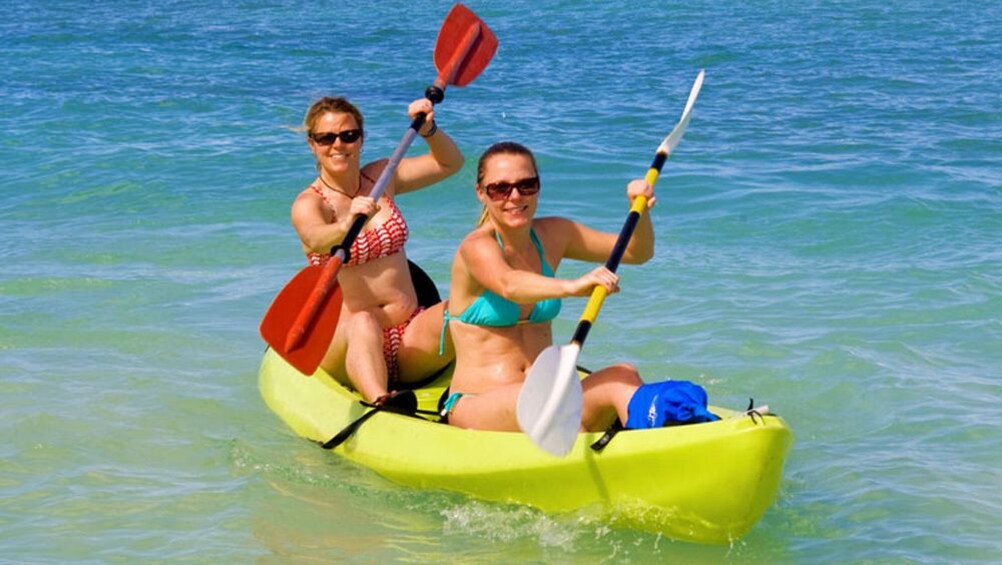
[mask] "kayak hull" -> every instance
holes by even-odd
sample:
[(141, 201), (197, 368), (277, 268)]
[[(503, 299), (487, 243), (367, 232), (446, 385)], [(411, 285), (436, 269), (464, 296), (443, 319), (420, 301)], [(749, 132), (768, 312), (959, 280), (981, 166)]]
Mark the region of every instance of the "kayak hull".
[[(599, 433), (581, 433), (567, 457), (556, 457), (537, 448), (525, 434), (468, 430), (384, 411), (373, 416), (334, 451), (392, 481), (415, 488), (457, 491), (484, 500), (523, 503), (551, 513), (589, 509), (616, 526), (660, 533), (673, 538), (708, 543), (728, 543), (747, 532), (775, 500), (793, 433), (779, 416), (752, 417), (718, 407), (710, 410), (723, 418), (713, 423), (621, 432), (599, 453), (589, 447), (603, 435)], [(263, 399), (298, 435), (323, 444), (367, 411), (354, 394), (321, 370), (311, 377), (305, 377), (270, 349), (265, 354), (258, 378)], [(448, 379), (444, 378), (418, 390), (419, 408), (434, 410)]]

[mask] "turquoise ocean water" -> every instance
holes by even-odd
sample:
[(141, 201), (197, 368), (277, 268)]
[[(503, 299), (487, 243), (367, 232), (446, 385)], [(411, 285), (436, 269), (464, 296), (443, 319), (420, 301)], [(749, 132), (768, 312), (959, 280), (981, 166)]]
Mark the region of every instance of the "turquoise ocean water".
[[(687, 137), (665, 169), (654, 214), (657, 256), (645, 266), (623, 266), (621, 293), (608, 300), (581, 359), (589, 366), (632, 360), (648, 378), (688, 378), (706, 385), (713, 403), (742, 408), (751, 396), (783, 415), (797, 433), (777, 502), (747, 536), (727, 546), (700, 546), (606, 526), (584, 516), (548, 515), (520, 506), (477, 502), (454, 494), (405, 490), (298, 439), (263, 405), (255, 386), (263, 346), (256, 328), (272, 297), (304, 263), (287, 218), (290, 200), (312, 177), (311, 157), (295, 127), (312, 99), (332, 92), (350, 96), (366, 114), (368, 158), (388, 155), (408, 126), (404, 106), (433, 80), (432, 46), (449, 3), (197, 2), (13, 2), (0, 20), (0, 542), (0, 560), (13, 562), (284, 561), (833, 562), (988, 562), (1002, 560), (1002, 70), (1002, 7), (977, 2), (609, 2), (471, 2), (502, 41), (491, 67), (468, 88), (449, 90), (438, 117), (469, 157), (466, 169), (440, 186), (400, 199), (413, 231), (407, 251), (445, 290), (451, 253), (478, 213), (471, 187), (476, 156), (491, 142), (505, 138), (525, 141), (538, 152), (543, 176), (542, 213), (566, 215), (614, 232), (628, 211), (622, 186), (644, 173), (658, 143), (676, 121), (698, 69), (708, 73)], [(554, 334), (568, 340), (584, 301), (567, 301)]]

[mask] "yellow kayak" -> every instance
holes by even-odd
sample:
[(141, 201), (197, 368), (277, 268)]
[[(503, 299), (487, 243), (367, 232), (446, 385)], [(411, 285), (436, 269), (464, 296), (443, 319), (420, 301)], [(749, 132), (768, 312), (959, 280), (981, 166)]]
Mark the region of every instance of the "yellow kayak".
[[(660, 533), (675, 539), (724, 544), (746, 534), (776, 498), (785, 458), (794, 436), (779, 416), (751, 414), (711, 406), (721, 420), (709, 423), (619, 432), (601, 452), (590, 447), (603, 433), (581, 433), (568, 456), (558, 458), (539, 449), (522, 433), (465, 430), (427, 419), (381, 411), (373, 415), (334, 451), (394, 482), (412, 487), (456, 491), (485, 500), (524, 503), (548, 512), (593, 511), (615, 526)], [(360, 403), (360, 398), (321, 370), (307, 378), (269, 349), (261, 363), (259, 388), (266, 404), (300, 436), (323, 444), (371, 409)], [(449, 378), (445, 376), (416, 391), (420, 409), (434, 411)]]

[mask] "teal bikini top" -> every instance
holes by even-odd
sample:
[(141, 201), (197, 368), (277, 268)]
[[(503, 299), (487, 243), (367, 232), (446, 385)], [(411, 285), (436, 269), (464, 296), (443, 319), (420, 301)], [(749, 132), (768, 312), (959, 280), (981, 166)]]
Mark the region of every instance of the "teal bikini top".
[[(513, 326), (523, 321), (519, 319), (521, 306), (489, 290), (485, 290), (464, 312), (457, 316), (450, 315), (447, 309), (444, 313), (443, 327), (440, 342), (440, 355), (444, 350), (444, 342), (447, 325), (450, 320), (457, 320), (462, 322), (481, 326), (500, 327)], [(536, 303), (525, 323), (538, 323), (553, 320), (559, 313), (563, 302), (558, 298), (549, 298)], [(533, 229), (530, 236), (540, 258), (543, 275), (551, 278), (555, 275), (547, 262), (544, 255), (542, 246)], [(503, 246), (500, 235), (496, 234), (499, 245)]]

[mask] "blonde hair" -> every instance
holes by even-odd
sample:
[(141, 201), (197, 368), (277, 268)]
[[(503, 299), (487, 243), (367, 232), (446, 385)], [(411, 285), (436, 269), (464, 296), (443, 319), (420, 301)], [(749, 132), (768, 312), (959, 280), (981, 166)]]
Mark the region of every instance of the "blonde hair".
[[(477, 177), (477, 186), (479, 187), (485, 175), (486, 164), (490, 158), (499, 155), (519, 155), (527, 157), (530, 161), (537, 176), (539, 174), (537, 164), (533, 153), (525, 146), (519, 143), (512, 141), (502, 141), (494, 144), (487, 148), (480, 157), (478, 162)], [(487, 206), (485, 204), (477, 224), (478, 227), (484, 224), (489, 218)]]

